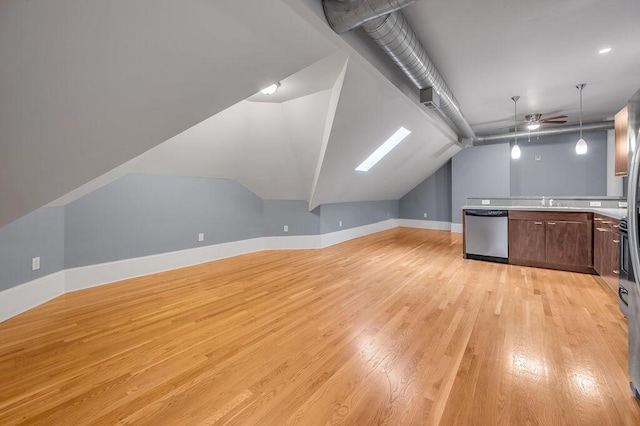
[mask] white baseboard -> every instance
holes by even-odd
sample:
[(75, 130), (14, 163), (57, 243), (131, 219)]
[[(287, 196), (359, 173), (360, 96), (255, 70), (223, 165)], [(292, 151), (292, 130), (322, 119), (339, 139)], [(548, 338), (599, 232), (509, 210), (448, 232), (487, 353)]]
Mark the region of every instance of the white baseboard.
[(65, 271), (63, 270), (31, 281), (8, 289), (0, 292), (0, 322), (4, 321), (46, 302), (65, 293)]
[(283, 250), (306, 249), (316, 249), (321, 248), (321, 235), (302, 235), (300, 236), (278, 236), (264, 237), (264, 246), (265, 250)]
[(380, 222), (319, 235), (293, 236), (285, 236), (265, 237), (265, 250), (271, 250), (311, 249), (317, 249), (326, 247), (366, 235), (394, 228), (398, 226), (397, 219), (390, 219)]
[(321, 247), (324, 248), (356, 238), (366, 235), (398, 227), (397, 219), (387, 219), (387, 220), (367, 225), (342, 230), (320, 235), (321, 239)]
[(462, 233), (463, 231), (462, 223), (452, 223), (451, 226), (451, 232), (458, 233)]
[(450, 231), (452, 225), (450, 222), (436, 221), (423, 220), (407, 219), (397, 219), (399, 226), (404, 227), (418, 228), (422, 229), (445, 230)]
[(256, 238), (247, 240), (219, 244), (147, 256), (74, 268), (66, 270), (66, 277), (65, 292), (69, 292), (101, 285), (123, 280), (185, 267), (235, 256), (264, 250), (264, 243), (263, 238)]
[[(68, 269), (11, 288), (0, 292), (0, 322), (12, 317), (65, 293), (161, 272), (208, 262), (244, 254), (267, 250), (316, 249), (327, 247), (366, 235), (394, 228), (399, 226), (429, 229), (450, 230), (454, 232), (461, 232), (461, 224), (451, 224), (444, 222), (403, 219), (389, 219), (380, 222), (320, 235), (263, 237), (141, 257)], [(453, 231), (456, 225), (460, 225), (460, 231)]]
[(392, 228), (396, 226), (394, 218), (386, 221), (322, 235), (290, 236), (264, 237), (171, 252), (81, 267), (66, 269), (65, 293), (152, 274), (213, 261), (244, 254), (268, 250), (315, 249), (324, 247), (364, 235)]

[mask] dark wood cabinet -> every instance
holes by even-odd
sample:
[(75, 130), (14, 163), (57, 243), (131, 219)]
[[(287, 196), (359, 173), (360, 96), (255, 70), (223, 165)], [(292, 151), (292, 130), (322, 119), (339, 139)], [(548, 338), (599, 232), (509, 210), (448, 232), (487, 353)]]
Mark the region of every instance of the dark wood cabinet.
[(530, 220), (525, 219), (517, 220), (510, 219), (508, 232), (509, 238), (509, 258), (525, 261), (543, 262), (546, 260), (545, 243), (545, 225), (544, 221)]
[(618, 292), (619, 258), (619, 221), (602, 215), (594, 215), (594, 268), (603, 280), (614, 292)]
[(590, 242), (588, 236), (588, 226), (587, 222), (557, 220), (545, 222), (546, 238), (546, 261), (563, 265), (589, 266), (590, 261), (589, 257), (590, 251), (587, 246)]
[(583, 272), (593, 273), (592, 228), (592, 213), (533, 211), (524, 211), (512, 210), (509, 214), (509, 262), (513, 264)]
[(601, 225), (597, 218), (594, 218), (594, 268), (597, 273), (601, 276), (603, 276), (605, 272), (607, 263), (606, 260), (608, 256), (608, 247), (607, 243), (608, 237), (608, 233)]

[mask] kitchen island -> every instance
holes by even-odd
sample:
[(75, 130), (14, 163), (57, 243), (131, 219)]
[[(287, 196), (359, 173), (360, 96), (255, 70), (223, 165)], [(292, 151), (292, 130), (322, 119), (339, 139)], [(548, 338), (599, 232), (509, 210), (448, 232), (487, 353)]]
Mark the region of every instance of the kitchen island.
[(463, 253), (465, 258), (478, 258), (467, 254), (467, 218), (466, 211), (502, 211), (507, 213), (508, 227), (506, 239), (508, 256), (507, 261), (511, 264), (594, 274), (599, 274), (610, 287), (617, 291), (619, 236), (618, 230), (619, 220), (627, 216), (626, 202), (621, 198), (595, 200), (566, 198), (562, 199), (485, 199), (478, 198), (467, 200), (473, 202), (463, 206), (463, 232), (464, 236)]

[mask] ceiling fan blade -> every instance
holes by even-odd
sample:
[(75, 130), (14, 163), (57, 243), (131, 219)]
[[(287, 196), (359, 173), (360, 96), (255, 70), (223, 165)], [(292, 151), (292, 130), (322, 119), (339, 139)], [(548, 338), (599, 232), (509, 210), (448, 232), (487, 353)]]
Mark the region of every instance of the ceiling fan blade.
[(566, 115), (558, 115), (556, 116), (543, 118), (542, 121), (546, 121), (545, 122), (550, 120), (563, 119), (569, 117)]
[(559, 120), (561, 121), (555, 120), (543, 120), (540, 122), (547, 124), (563, 124), (568, 122), (565, 120)]

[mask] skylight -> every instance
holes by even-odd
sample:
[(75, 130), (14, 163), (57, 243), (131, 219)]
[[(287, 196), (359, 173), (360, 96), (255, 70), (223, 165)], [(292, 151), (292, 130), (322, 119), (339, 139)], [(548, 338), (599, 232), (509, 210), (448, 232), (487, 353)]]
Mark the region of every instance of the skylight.
[(370, 169), (393, 149), (408, 136), (412, 132), (402, 127), (401, 127), (379, 147), (364, 161), (354, 170), (366, 172)]

